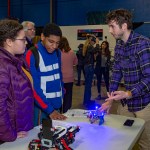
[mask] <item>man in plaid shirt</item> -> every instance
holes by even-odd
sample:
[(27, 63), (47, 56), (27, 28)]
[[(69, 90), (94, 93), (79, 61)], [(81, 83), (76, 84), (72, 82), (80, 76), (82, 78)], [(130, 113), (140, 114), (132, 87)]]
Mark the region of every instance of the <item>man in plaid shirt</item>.
[[(107, 22), (109, 26), (109, 32), (113, 35), (117, 42), (116, 41), (115, 53), (114, 58), (115, 56), (115, 61), (112, 75), (110, 83), (110, 90), (108, 94), (108, 98), (107, 98), (105, 103), (102, 104), (100, 111), (107, 110), (108, 113), (114, 99), (115, 100), (121, 100), (121, 104), (118, 108), (118, 114), (127, 116), (132, 117), (136, 117), (141, 118), (145, 120), (145, 128), (139, 141), (139, 148), (143, 150), (150, 150), (150, 39), (147, 38), (132, 31), (132, 15), (129, 11), (122, 9), (118, 9), (108, 13), (107, 18)], [(123, 78), (126, 91), (118, 91), (119, 84), (122, 78)]]

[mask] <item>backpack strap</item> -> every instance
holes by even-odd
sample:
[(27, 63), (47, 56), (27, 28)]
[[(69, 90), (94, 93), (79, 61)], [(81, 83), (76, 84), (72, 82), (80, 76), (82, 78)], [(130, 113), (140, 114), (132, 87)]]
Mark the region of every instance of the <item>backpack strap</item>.
[(39, 55), (37, 47), (34, 46), (29, 49), (31, 50), (33, 55), (34, 55), (35, 61), (35, 66), (37, 70), (39, 66)]
[[(38, 49), (36, 46), (34, 46), (30, 48), (31, 51), (34, 56), (35, 60), (35, 66), (37, 70), (39, 67), (39, 58), (40, 60), (39, 56)], [(59, 52), (60, 51), (56, 50), (56, 54), (59, 60), (59, 66), (60, 64), (60, 57), (59, 59), (60, 55), (59, 57)]]

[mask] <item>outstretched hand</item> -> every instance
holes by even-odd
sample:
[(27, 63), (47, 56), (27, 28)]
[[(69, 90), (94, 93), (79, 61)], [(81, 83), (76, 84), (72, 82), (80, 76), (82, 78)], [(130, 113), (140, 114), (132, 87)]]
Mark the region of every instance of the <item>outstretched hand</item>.
[(112, 101), (107, 101), (103, 103), (99, 109), (100, 112), (102, 112), (106, 111), (108, 115), (110, 110), (110, 109), (112, 105)]
[[(110, 98), (113, 97), (113, 92), (109, 93), (108, 91), (107, 93), (108, 99), (106, 99), (104, 103), (103, 103), (99, 109), (100, 112), (105, 111), (107, 112), (108, 115), (113, 102), (113, 99)], [(108, 100), (109, 99), (111, 100)]]
[(127, 92), (123, 91), (115, 91), (113, 92), (109, 93), (111, 94), (107, 93), (108, 97), (106, 100), (107, 101), (117, 100), (115, 101), (119, 100), (124, 99), (129, 97)]

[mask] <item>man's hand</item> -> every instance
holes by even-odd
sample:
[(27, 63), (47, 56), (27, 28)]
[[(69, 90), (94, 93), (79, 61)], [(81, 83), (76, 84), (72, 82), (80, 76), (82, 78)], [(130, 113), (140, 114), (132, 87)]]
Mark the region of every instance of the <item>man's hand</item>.
[(112, 94), (107, 93), (109, 98), (106, 99), (106, 101), (108, 101), (117, 100), (115, 101), (127, 98), (130, 98), (130, 94), (129, 96), (128, 92), (122, 91), (116, 91), (114, 92), (110, 93)]
[(107, 101), (103, 103), (99, 109), (100, 112), (106, 111), (108, 115), (110, 110), (110, 109), (112, 105), (113, 101)]
[(17, 133), (17, 138), (23, 138), (27, 136), (27, 132), (25, 131), (21, 131)]
[(59, 113), (59, 112), (55, 110), (48, 116), (53, 120), (63, 120), (67, 119), (67, 117)]
[[(109, 111), (112, 105), (113, 101), (113, 98), (112, 100), (108, 100), (107, 102), (107, 99), (105, 100), (106, 102), (102, 104), (99, 110), (100, 112), (104, 111), (108, 112), (106, 113), (109, 114)], [(112, 99), (110, 98), (114, 96), (113, 92), (109, 93), (108, 91), (107, 93), (108, 99)]]

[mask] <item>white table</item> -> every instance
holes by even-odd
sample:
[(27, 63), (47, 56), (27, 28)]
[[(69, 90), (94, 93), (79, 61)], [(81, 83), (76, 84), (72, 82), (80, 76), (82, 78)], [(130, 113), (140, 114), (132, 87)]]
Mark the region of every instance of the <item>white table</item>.
[[(103, 125), (94, 124), (90, 124), (88, 118), (85, 116), (83, 114), (85, 110), (74, 109), (65, 114), (69, 117), (66, 121), (54, 121), (54, 125), (70, 126), (71, 125), (79, 125), (81, 129), (80, 130), (76, 135), (75, 140), (75, 142), (69, 146), (75, 150), (131, 150), (138, 139), (140, 135), (143, 130), (145, 121), (141, 119), (137, 118), (133, 118), (117, 115), (110, 114), (105, 116), (105, 121)], [(28, 145), (31, 140), (36, 138), (39, 131), (39, 127), (35, 127), (34, 129), (30, 131), (28, 137), (27, 137), (23, 139), (18, 139), (14, 142), (8, 142), (1, 145), (0, 146), (0, 150), (27, 150)], [(133, 125), (132, 126), (132, 127), (123, 126), (123, 122), (124, 123), (126, 119), (133, 119), (135, 120)], [(74, 114), (74, 116), (71, 115)]]

